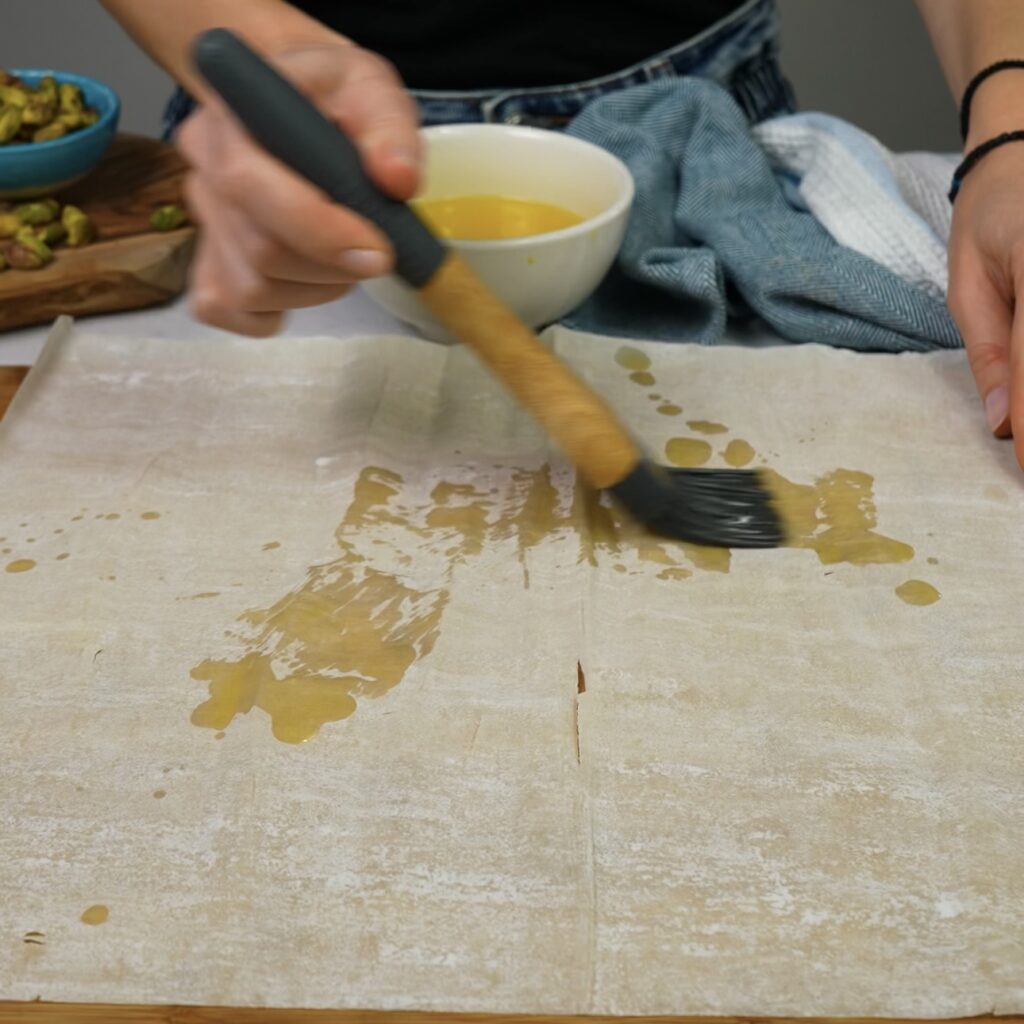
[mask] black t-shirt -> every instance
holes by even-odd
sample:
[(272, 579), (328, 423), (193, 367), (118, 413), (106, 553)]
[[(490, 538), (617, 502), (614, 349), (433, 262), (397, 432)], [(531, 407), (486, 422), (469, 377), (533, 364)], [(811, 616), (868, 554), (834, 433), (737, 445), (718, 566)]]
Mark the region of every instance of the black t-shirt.
[(295, 5), (368, 49), (382, 54), (395, 64), (409, 88), (462, 90), (555, 85), (585, 80), (618, 71), (696, 35), (741, 5), (742, 0), (620, 0), (616, 3), (539, 0), (487, 4), (461, 0), (442, 0), (432, 3), (413, 0), (296, 0)]

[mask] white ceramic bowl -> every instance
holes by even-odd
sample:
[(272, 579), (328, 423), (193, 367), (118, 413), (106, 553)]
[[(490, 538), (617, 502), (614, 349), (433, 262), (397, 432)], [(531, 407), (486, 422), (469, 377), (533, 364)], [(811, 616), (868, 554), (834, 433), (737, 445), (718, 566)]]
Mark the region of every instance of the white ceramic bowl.
[[(580, 224), (554, 232), (513, 239), (449, 242), (505, 302), (532, 328), (554, 322), (584, 301), (600, 282), (612, 264), (622, 240), (634, 192), (632, 176), (621, 160), (595, 145), (557, 132), (519, 126), (476, 124), (461, 124), (428, 128), (422, 132), (426, 145), (425, 182), (420, 197), (425, 199), (474, 194), (498, 194), (551, 203), (584, 217)], [(449, 342), (453, 340), (419, 303), (414, 291), (394, 276), (369, 281), (363, 287), (376, 302), (432, 339)]]

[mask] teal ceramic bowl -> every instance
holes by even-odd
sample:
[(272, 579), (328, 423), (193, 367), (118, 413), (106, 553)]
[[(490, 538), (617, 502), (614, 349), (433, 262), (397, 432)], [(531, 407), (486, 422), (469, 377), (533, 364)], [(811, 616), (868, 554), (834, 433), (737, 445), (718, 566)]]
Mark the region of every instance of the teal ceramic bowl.
[(79, 86), (87, 105), (97, 110), (100, 118), (95, 124), (55, 140), (44, 142), (0, 145), (0, 198), (9, 199), (30, 197), (54, 192), (82, 178), (97, 165), (110, 145), (116, 133), (120, 111), (120, 99), (111, 88), (94, 79), (79, 74), (42, 69), (10, 69), (11, 73), (34, 87), (47, 75), (51, 75), (60, 83), (70, 82)]

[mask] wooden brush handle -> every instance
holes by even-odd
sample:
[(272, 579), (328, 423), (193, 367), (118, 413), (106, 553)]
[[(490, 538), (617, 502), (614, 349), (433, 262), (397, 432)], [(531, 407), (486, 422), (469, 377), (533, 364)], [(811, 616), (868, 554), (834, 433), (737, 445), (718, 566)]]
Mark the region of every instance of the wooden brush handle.
[(457, 254), (450, 253), (438, 271), (418, 292), (424, 304), (453, 334), (473, 350), (538, 421), (565, 452), (593, 487), (603, 489), (617, 484), (630, 474), (642, 457), (641, 452), (617, 420), (611, 409), (540, 341), (536, 335), (481, 280)]

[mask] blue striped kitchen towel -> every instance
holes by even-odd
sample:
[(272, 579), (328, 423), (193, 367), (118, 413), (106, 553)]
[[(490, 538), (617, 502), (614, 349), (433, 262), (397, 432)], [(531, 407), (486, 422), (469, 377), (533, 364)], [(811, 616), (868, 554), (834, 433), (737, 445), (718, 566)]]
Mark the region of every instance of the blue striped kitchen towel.
[(570, 125), (569, 133), (609, 149), (629, 166), (638, 191), (618, 262), (594, 295), (564, 321), (567, 326), (596, 333), (713, 344), (723, 340), (728, 316), (759, 316), (788, 341), (819, 343), (867, 351), (920, 351), (958, 347), (963, 343), (943, 301), (868, 258), (836, 242), (812, 214), (791, 205), (739, 106), (722, 87), (700, 78), (667, 79), (613, 93), (594, 102)]

